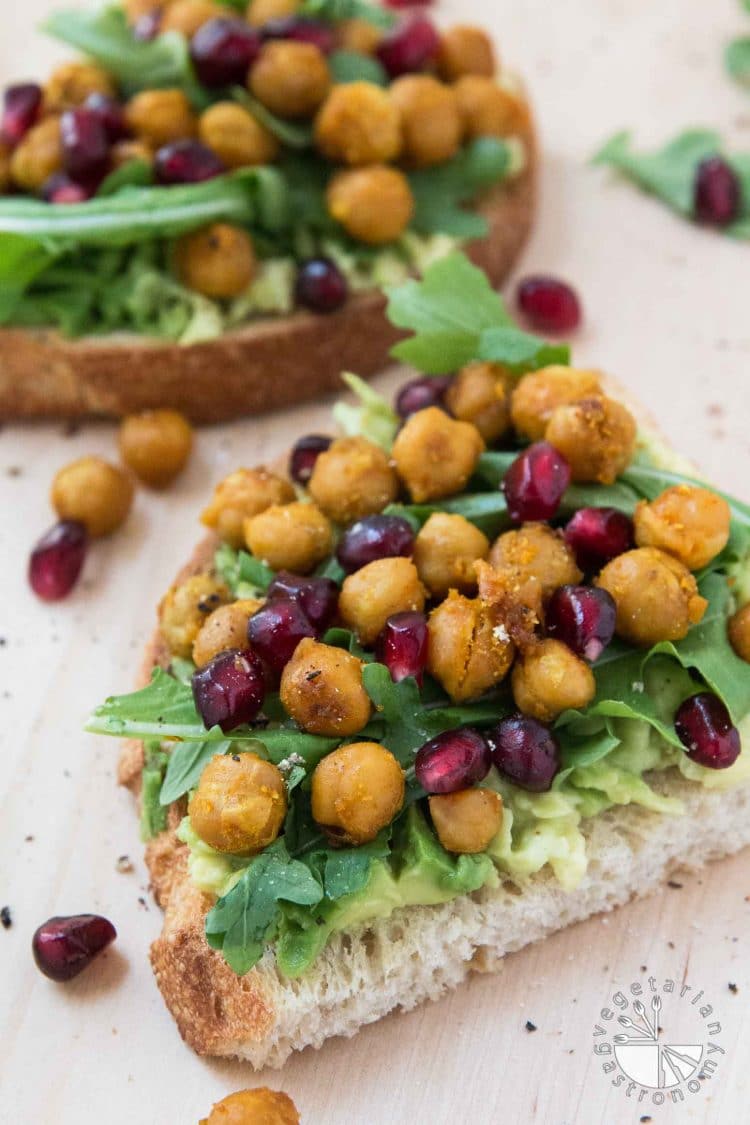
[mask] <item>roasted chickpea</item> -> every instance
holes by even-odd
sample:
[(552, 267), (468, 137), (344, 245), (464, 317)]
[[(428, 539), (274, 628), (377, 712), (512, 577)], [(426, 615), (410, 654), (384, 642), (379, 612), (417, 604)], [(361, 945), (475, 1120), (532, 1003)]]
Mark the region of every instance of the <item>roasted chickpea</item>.
[(374, 24), (364, 19), (353, 18), (342, 22), (338, 25), (339, 44), (341, 49), (367, 55), (373, 55), (382, 39), (382, 31)]
[(492, 78), (476, 75), (467, 75), (456, 81), (455, 90), (466, 134), (471, 139), (485, 136), (504, 137), (526, 132), (529, 124), (529, 112), (525, 101), (516, 93), (500, 85)]
[(153, 150), (146, 142), (126, 139), (114, 143), (109, 151), (113, 170), (135, 161), (142, 161), (152, 164), (154, 155)]
[(51, 175), (61, 170), (63, 163), (63, 152), (59, 117), (49, 117), (32, 127), (10, 156), (10, 171), (13, 182), (19, 187), (29, 192), (39, 192)]
[(441, 498), (460, 492), (464, 489), (485, 447), (478, 429), (472, 424), (452, 419), (437, 407), (429, 407), (410, 416), (399, 433), (393, 447), (393, 458), (399, 475), (407, 487), (414, 501), (418, 503)]
[(510, 426), (510, 407), (506, 376), (499, 364), (477, 362), (464, 367), (449, 385), (444, 401), (455, 418), (474, 424), (487, 444), (495, 442), (506, 434)]
[(518, 434), (532, 442), (542, 440), (553, 412), (559, 406), (573, 403), (601, 393), (600, 377), (596, 372), (554, 365), (524, 375), (512, 392), (511, 407), (512, 422)]
[(208, 226), (182, 236), (177, 242), (175, 249), (175, 266), (180, 279), (187, 287), (212, 299), (229, 299), (238, 296), (246, 290), (252, 281), (256, 270), (256, 261), (253, 243), (249, 234), (241, 228), (225, 223), (213, 223)]
[(439, 841), (446, 851), (458, 854), (476, 854), (485, 851), (500, 830), (502, 824), (503, 810), (502, 800), (499, 794), (491, 790), (480, 788), (474, 788), (431, 797), (428, 802), (431, 816)]
[(119, 450), (123, 461), (141, 481), (155, 488), (162, 488), (170, 484), (184, 468), (191, 453), (193, 438), (192, 428), (186, 418), (177, 411), (163, 409), (148, 411), (126, 417), (121, 425), (118, 438)]
[(488, 539), (477, 527), (460, 515), (437, 512), (430, 516), (416, 537), (414, 548), (414, 560), (420, 579), (434, 598), (442, 598), (453, 588), (465, 594), (476, 591), (477, 579), (475, 567), (477, 560), (487, 558), (490, 546)]
[(233, 169), (270, 163), (278, 157), (280, 147), (278, 140), (248, 111), (235, 102), (221, 102), (212, 106), (202, 114), (199, 124), (199, 135), (204, 144), (211, 148), (227, 167)]
[(746, 662), (750, 663), (750, 602), (733, 615), (728, 624), (728, 633), (730, 642), (737, 656)]
[(209, 1117), (201, 1120), (200, 1125), (299, 1125), (300, 1119), (293, 1102), (287, 1094), (263, 1087), (239, 1092), (230, 1095), (214, 1105)]
[(292, 658), (283, 670), (280, 688), (281, 702), (291, 717), (306, 731), (329, 737), (345, 737), (356, 734), (366, 726), (371, 714), (371, 703), (362, 681), (362, 663), (356, 657), (342, 649), (329, 646), (305, 637), (298, 645)]
[(463, 124), (455, 93), (452, 88), (428, 75), (407, 75), (396, 80), (390, 88), (391, 100), (401, 114), (403, 134), (403, 147), (402, 156), (406, 162), (415, 167), (427, 167), (446, 162), (454, 156), (460, 147), (463, 136)]
[(331, 85), (331, 77), (326, 58), (316, 45), (292, 40), (272, 40), (266, 43), (250, 71), (248, 82), (251, 92), (274, 113), (287, 118), (311, 117), (327, 96)]
[(443, 32), (437, 59), (438, 72), (445, 81), (454, 82), (467, 75), (477, 75), (491, 78), (495, 73), (497, 63), (494, 48), (491, 40), (484, 30), (474, 26), (456, 25)]
[(636, 544), (641, 547), (651, 546), (659, 548), (673, 555), (692, 571), (697, 571), (709, 564), (724, 548), (729, 540), (731, 513), (728, 503), (721, 497), (705, 488), (682, 484), (667, 489), (651, 503), (643, 501), (637, 505), (634, 519)]
[(506, 629), (492, 608), (479, 599), (470, 599), (451, 591), (446, 599), (431, 613), (428, 624), (429, 640), (427, 669), (454, 701), (459, 702), (477, 698), (504, 679), (512, 665), (515, 649)]
[(335, 842), (357, 846), (373, 841), (380, 831), (390, 824), (403, 806), (405, 787), (404, 773), (393, 754), (380, 744), (372, 742), (360, 742), (341, 747), (323, 758), (312, 775), (312, 812), (314, 820), (323, 827)]
[(511, 600), (532, 609), (540, 618), (543, 603), (559, 586), (581, 582), (583, 575), (576, 562), (575, 556), (561, 533), (542, 523), (532, 523), (502, 534), (495, 542), (490, 552), (489, 561), (495, 571), (505, 579), (504, 588)]
[(635, 450), (637, 431), (635, 420), (629, 410), (622, 404), (605, 396), (596, 396), (568, 405), (559, 406), (553, 411), (544, 436), (569, 461), (573, 480), (577, 482), (596, 482), (610, 485), (623, 472), (632, 459)]
[(338, 523), (347, 524), (379, 512), (396, 499), (398, 492), (398, 480), (386, 454), (380, 447), (362, 437), (349, 437), (335, 440), (328, 450), (318, 456), (308, 487), (312, 498), (329, 518)]
[(392, 162), (399, 156), (402, 146), (402, 130), (400, 113), (386, 91), (369, 82), (354, 82), (334, 86), (318, 115), (315, 124), (315, 137), (318, 150), (332, 162), (358, 166)]
[(604, 567), (595, 584), (608, 591), (615, 600), (617, 608), (616, 630), (620, 637), (638, 646), (649, 647), (663, 641), (676, 641), (685, 637), (690, 627), (702, 620), (708, 603), (699, 593), (695, 578), (685, 566), (675, 558), (656, 548), (645, 547), (629, 551), (617, 557)]
[(513, 669), (511, 680), (513, 693), (516, 704), (523, 713), (544, 722), (551, 722), (567, 709), (584, 709), (596, 695), (596, 682), (590, 667), (563, 643), (551, 638), (547, 638), (526, 649), (519, 657)]
[(380, 559), (368, 564), (346, 578), (342, 587), (339, 602), (339, 613), (344, 624), (355, 632), (362, 644), (368, 645), (374, 642), (390, 616), (397, 613), (411, 611), (422, 612), (425, 602), (425, 592), (414, 564), (407, 558), (397, 557)]
[(288, 481), (262, 467), (251, 469), (240, 469), (229, 475), (216, 486), (211, 502), (201, 514), (201, 521), (208, 527), (216, 531), (221, 539), (236, 548), (244, 546), (244, 521), (276, 504), (286, 504), (295, 500), (296, 495), (292, 486)]
[(118, 529), (125, 520), (131, 508), (133, 497), (133, 484), (128, 474), (98, 457), (86, 456), (71, 463), (58, 471), (53, 481), (51, 492), (51, 502), (60, 520), (77, 520), (85, 525), (90, 536), (97, 538), (106, 536)]
[(104, 69), (93, 63), (71, 61), (59, 65), (52, 73), (44, 89), (44, 108), (47, 113), (58, 113), (80, 106), (92, 94), (96, 93), (112, 97), (116, 96), (117, 90), (112, 78)]
[(180, 33), (188, 39), (192, 38), (201, 27), (211, 19), (232, 15), (231, 11), (208, 0), (177, 0), (167, 5), (162, 18), (160, 32), (174, 31)]
[(130, 99), (125, 108), (125, 117), (128, 128), (140, 140), (157, 149), (174, 141), (194, 137), (197, 130), (197, 121), (186, 95), (179, 89), (144, 90)]
[(250, 598), (235, 601), (215, 609), (204, 621), (193, 643), (192, 650), (192, 658), (197, 667), (205, 667), (217, 654), (233, 649), (246, 649), (248, 642), (247, 632), (249, 619), (264, 605), (261, 600)]
[(326, 195), (329, 214), (355, 239), (371, 245), (383, 245), (397, 240), (407, 228), (413, 216), (415, 204), (408, 180), (400, 170), (384, 165), (375, 165), (365, 168), (351, 169), (340, 172), (330, 181)]
[(205, 623), (218, 608), (229, 601), (229, 592), (225, 585), (206, 573), (193, 576), (171, 588), (161, 602), (159, 609), (160, 627), (161, 633), (172, 655), (185, 659), (191, 659), (194, 644)]
[(330, 522), (314, 503), (295, 502), (290, 504), (273, 506), (245, 521), (244, 526), (245, 541), (252, 554), (268, 563), (274, 571), (287, 570), (297, 574), (307, 574), (330, 554), (333, 546), (333, 532)]
[(275, 840), (281, 830), (287, 810), (287, 796), (284, 778), (276, 766), (253, 753), (244, 752), (230, 755), (216, 755), (203, 770), (198, 787), (190, 801), (188, 810), (192, 828), (202, 840), (217, 851), (237, 855), (251, 855), (260, 852)]
[(254, 26), (261, 26), (275, 19), (282, 19), (297, 13), (302, 0), (250, 0), (246, 14), (247, 21)]

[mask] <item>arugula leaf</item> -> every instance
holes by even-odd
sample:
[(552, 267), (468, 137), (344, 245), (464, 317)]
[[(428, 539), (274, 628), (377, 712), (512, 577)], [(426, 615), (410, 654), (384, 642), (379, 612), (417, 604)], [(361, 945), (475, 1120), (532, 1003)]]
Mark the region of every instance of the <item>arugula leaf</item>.
[(148, 841), (167, 828), (167, 810), (161, 806), (159, 797), (168, 761), (168, 755), (161, 750), (158, 743), (146, 745), (144, 766), (141, 776), (141, 812), (140, 823), (142, 840)]
[(478, 527), (488, 536), (493, 537), (510, 525), (505, 498), (500, 491), (471, 494), (466, 493), (435, 504), (391, 504), (385, 510), (385, 514), (400, 516), (410, 521), (417, 532), (435, 511), (461, 515)]
[(284, 144), (293, 149), (309, 149), (313, 147), (314, 139), (313, 129), (310, 125), (283, 119), (274, 114), (243, 87), (235, 86), (231, 91), (233, 99), (249, 111), (258, 122)]
[(343, 373), (341, 379), (359, 399), (359, 404), (355, 405), (340, 401), (336, 403), (333, 409), (334, 419), (346, 435), (363, 435), (389, 453), (400, 425), (400, 419), (389, 403), (361, 378), (351, 373)]
[(55, 253), (47, 246), (22, 234), (9, 234), (0, 234), (0, 324), (7, 323), (14, 315), (19, 303), (28, 287), (55, 261)]
[(275, 572), (265, 563), (243, 550), (237, 550), (226, 544), (222, 544), (215, 553), (214, 566), (219, 575), (235, 596), (250, 597), (257, 593), (265, 593), (275, 577)]
[(461, 239), (483, 238), (488, 232), (489, 226), (485, 217), (474, 211), (464, 209), (464, 205), (474, 202), (483, 191), (502, 180), (509, 172), (511, 165), (511, 152), (506, 142), (498, 138), (486, 137), (474, 141), (449, 161), (439, 166), (413, 172), (408, 176), (415, 202), (415, 213), (411, 225), (421, 234), (443, 233)]
[(363, 0), (303, 0), (300, 11), (300, 15), (313, 17), (332, 22), (339, 22), (351, 19), (361, 19), (383, 29), (389, 29), (395, 22), (394, 14), (381, 7)]
[(535, 335), (522, 331), (514, 325), (485, 330), (481, 335), (478, 354), (478, 359), (501, 363), (508, 367), (513, 374), (536, 370), (551, 365), (568, 365), (570, 361), (570, 347), (566, 344), (550, 344)]
[(743, 36), (735, 39), (726, 46), (724, 56), (725, 67), (730, 76), (743, 86), (750, 87), (750, 36)]
[[(196, 787), (207, 764), (214, 756), (227, 754), (232, 744), (231, 739), (218, 742), (183, 742), (175, 744), (170, 753), (162, 786), (160, 791), (159, 802), (162, 806), (168, 806)], [(243, 750), (251, 750), (251, 744), (243, 744)]]
[(361, 646), (357, 639), (355, 634), (348, 629), (337, 627), (328, 630), (322, 639), (324, 644), (344, 649), (366, 663), (372, 663), (375, 659), (374, 654)]
[(353, 848), (332, 850), (327, 849), (323, 866), (323, 876), (326, 900), (335, 901), (350, 894), (355, 894), (364, 889), (369, 881), (373, 859), (386, 859), (390, 854), (390, 843), (391, 829), (387, 828), (373, 842)]
[(152, 165), (147, 161), (139, 159), (134, 159), (127, 162), (106, 176), (100, 185), (96, 194), (99, 198), (110, 197), (126, 187), (144, 187), (152, 185), (154, 181), (154, 173)]
[(386, 71), (376, 58), (356, 51), (346, 50), (336, 50), (328, 58), (329, 68), (335, 83), (340, 85), (355, 82), (364, 81), (378, 86), (385, 87), (389, 84), (389, 79)]

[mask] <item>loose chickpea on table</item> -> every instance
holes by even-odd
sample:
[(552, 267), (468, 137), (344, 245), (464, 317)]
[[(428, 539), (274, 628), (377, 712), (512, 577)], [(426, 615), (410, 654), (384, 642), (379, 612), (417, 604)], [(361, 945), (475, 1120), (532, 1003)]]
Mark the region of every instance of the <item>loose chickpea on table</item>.
[(214, 1105), (208, 1117), (200, 1121), (199, 1125), (300, 1125), (300, 1118), (292, 1099), (284, 1092), (262, 1087), (233, 1093)]

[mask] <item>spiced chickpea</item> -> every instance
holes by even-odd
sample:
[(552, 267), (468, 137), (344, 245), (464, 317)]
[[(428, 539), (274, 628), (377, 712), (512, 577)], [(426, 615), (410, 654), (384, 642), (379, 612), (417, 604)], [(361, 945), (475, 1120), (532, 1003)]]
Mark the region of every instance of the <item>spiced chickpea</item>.
[(312, 116), (327, 96), (331, 85), (331, 77), (326, 58), (318, 47), (312, 44), (291, 40), (273, 40), (266, 43), (250, 71), (248, 82), (251, 92), (269, 109), (280, 116), (290, 118), (302, 118)]
[(286, 1093), (263, 1087), (235, 1092), (214, 1105), (209, 1117), (201, 1120), (200, 1125), (299, 1125), (300, 1118), (292, 1100)]
[(287, 810), (287, 794), (283, 776), (276, 766), (252, 752), (213, 756), (203, 771), (197, 788), (190, 801), (188, 810), (192, 828), (202, 840), (217, 851), (237, 855), (254, 855), (267, 847), (279, 836)]
[(280, 689), (281, 702), (291, 717), (306, 731), (328, 737), (345, 737), (356, 734), (366, 726), (371, 714), (371, 703), (362, 681), (362, 663), (356, 657), (342, 649), (323, 644), (306, 637), (300, 642), (282, 674)]
[(525, 132), (529, 125), (529, 113), (527, 105), (520, 95), (497, 83), (493, 78), (470, 74), (460, 78), (454, 87), (466, 135), (471, 139), (487, 136), (502, 138)]
[(390, 98), (401, 114), (403, 137), (402, 158), (411, 166), (421, 168), (444, 163), (453, 157), (459, 149), (463, 136), (463, 124), (454, 90), (430, 75), (407, 75), (396, 80), (390, 87)]
[(197, 130), (197, 121), (189, 101), (183, 91), (178, 89), (144, 90), (133, 96), (125, 106), (125, 119), (129, 130), (140, 140), (157, 149), (174, 141), (194, 137)]
[(121, 526), (129, 513), (133, 499), (133, 485), (130, 476), (122, 470), (99, 457), (86, 456), (71, 463), (58, 471), (53, 481), (51, 492), (51, 502), (60, 520), (75, 520), (84, 524), (90, 536), (96, 538), (110, 535)]
[(330, 554), (333, 546), (333, 531), (330, 522), (314, 503), (295, 502), (285, 505), (275, 505), (246, 520), (244, 524), (245, 541), (252, 554), (265, 561), (274, 571), (287, 570), (297, 574), (307, 574)]
[(275, 19), (282, 19), (296, 14), (300, 8), (301, 0), (250, 0), (246, 13), (247, 22), (254, 26), (261, 26)]
[(362, 644), (369, 645), (375, 641), (390, 616), (397, 613), (412, 611), (422, 612), (425, 602), (425, 592), (414, 564), (408, 558), (396, 557), (379, 559), (368, 564), (347, 577), (343, 583), (339, 600), (339, 613), (344, 624), (356, 634)]
[(51, 175), (61, 170), (63, 163), (63, 152), (61, 136), (60, 121), (58, 117), (49, 117), (32, 127), (10, 156), (10, 172), (12, 180), (17, 186), (29, 192), (39, 192)]
[(599, 375), (593, 371), (554, 365), (524, 375), (513, 390), (511, 400), (511, 418), (517, 433), (532, 442), (542, 440), (553, 412), (559, 406), (576, 402), (600, 393), (601, 383)]
[(386, 165), (375, 165), (368, 167), (340, 171), (329, 183), (326, 194), (327, 207), (331, 216), (356, 240), (372, 245), (383, 245), (397, 240), (405, 231), (413, 217), (415, 202), (408, 180), (400, 170)]
[(161, 602), (159, 612), (161, 633), (172, 655), (185, 659), (191, 659), (194, 644), (205, 623), (215, 610), (229, 601), (229, 591), (225, 585), (210, 575), (206, 573), (192, 576), (171, 588)]
[(188, 39), (192, 38), (202, 26), (210, 20), (216, 18), (231, 16), (232, 12), (225, 8), (208, 0), (176, 0), (166, 6), (161, 21), (160, 32), (176, 31), (182, 34)]
[(579, 583), (584, 576), (576, 563), (575, 556), (561, 533), (542, 523), (530, 523), (512, 531), (505, 532), (495, 541), (490, 552), (489, 561), (494, 570), (504, 579), (504, 588), (510, 599), (533, 610), (540, 619), (543, 602), (560, 586)]
[(400, 113), (386, 91), (369, 82), (354, 82), (334, 86), (318, 114), (315, 123), (315, 141), (320, 152), (332, 162), (355, 166), (392, 162), (399, 156), (402, 146), (402, 130)]
[(724, 548), (729, 540), (731, 513), (728, 503), (714, 492), (694, 485), (680, 484), (667, 489), (651, 502), (641, 501), (636, 508), (634, 519), (636, 544), (640, 547), (650, 546), (660, 548), (680, 560), (689, 570), (697, 571), (709, 564)]
[(404, 805), (405, 783), (403, 770), (392, 753), (380, 744), (372, 742), (360, 742), (341, 747), (322, 759), (312, 776), (312, 812), (314, 820), (338, 843), (359, 846), (374, 840), (380, 831), (389, 825)]
[(750, 663), (750, 602), (733, 615), (728, 624), (728, 634), (730, 642), (737, 656), (746, 662)]
[(239, 469), (217, 484), (211, 501), (201, 514), (202, 523), (218, 533), (221, 539), (236, 548), (244, 546), (244, 521), (274, 505), (290, 503), (295, 500), (296, 495), (290, 482), (262, 467), (251, 469)]
[(247, 633), (249, 619), (262, 607), (263, 602), (257, 599), (242, 599), (220, 606), (206, 617), (192, 645), (192, 659), (197, 667), (202, 668), (220, 653), (233, 649), (244, 650), (247, 646), (248, 640)]
[(475, 565), (478, 560), (487, 558), (490, 547), (488, 539), (477, 527), (461, 515), (437, 512), (430, 516), (416, 537), (413, 557), (420, 579), (435, 599), (445, 597), (451, 588), (464, 593), (470, 593), (476, 591), (477, 581)]
[(419, 503), (448, 496), (463, 491), (485, 446), (477, 427), (469, 423), (452, 419), (437, 407), (429, 407), (410, 416), (399, 433), (393, 447), (393, 457), (397, 471), (415, 502)]
[(347, 524), (381, 511), (398, 496), (398, 480), (386, 454), (381, 448), (363, 437), (351, 437), (335, 440), (328, 450), (318, 456), (308, 487), (313, 499), (324, 513), (336, 523)]
[(470, 599), (451, 590), (446, 600), (431, 612), (428, 624), (429, 640), (427, 669), (454, 701), (459, 702), (477, 698), (504, 679), (512, 665), (515, 649), (507, 631), (491, 608), (478, 598)]
[(592, 701), (596, 693), (596, 682), (590, 667), (561, 642), (551, 638), (547, 638), (531, 646), (522, 653), (514, 666), (511, 678), (513, 694), (516, 704), (523, 713), (544, 722), (551, 722), (564, 711), (570, 709), (583, 709)]
[(603, 395), (599, 395), (574, 403), (557, 407), (552, 413), (545, 432), (545, 437), (569, 462), (573, 480), (577, 482), (596, 482), (610, 485), (627, 468), (635, 452), (637, 429), (633, 416), (624, 405)]
[(506, 375), (500, 364), (477, 362), (464, 367), (451, 382), (445, 394), (445, 403), (455, 418), (472, 423), (479, 431), (485, 442), (492, 443), (504, 436), (510, 427), (510, 406)]
[(199, 137), (221, 160), (226, 167), (232, 169), (271, 163), (277, 158), (280, 148), (278, 140), (246, 109), (234, 102), (219, 102), (205, 111), (199, 120)]
[(503, 810), (502, 800), (499, 794), (491, 790), (482, 788), (471, 788), (448, 794), (429, 797), (428, 803), (433, 824), (439, 840), (446, 851), (457, 854), (476, 854), (485, 851), (500, 830), (502, 824)]
[(662, 641), (677, 641), (685, 637), (690, 627), (702, 620), (708, 603), (699, 593), (695, 578), (681, 562), (660, 550), (649, 546), (629, 551), (619, 556), (606, 565), (596, 580), (596, 585), (608, 591), (614, 599), (617, 607), (616, 630), (619, 636), (633, 644), (643, 647), (650, 647)]
[(126, 417), (121, 424), (118, 437), (119, 451), (123, 461), (141, 481), (155, 488), (162, 488), (170, 484), (186, 465), (192, 449), (193, 439), (192, 427), (184, 415), (176, 411), (164, 409), (146, 411)]
[(154, 155), (152, 148), (144, 141), (125, 139), (114, 143), (110, 150), (110, 159), (114, 170), (136, 160), (152, 164)]
[(66, 110), (78, 107), (92, 94), (100, 94), (112, 97), (116, 96), (117, 90), (113, 80), (104, 69), (93, 63), (71, 61), (61, 64), (53, 71), (44, 88), (44, 108), (47, 113), (61, 113)]
[(478, 75), (490, 78), (495, 74), (497, 62), (492, 41), (485, 31), (475, 26), (457, 25), (443, 31), (437, 58), (438, 73), (446, 82), (455, 82), (466, 75)]
[(376, 25), (365, 19), (353, 18), (341, 22), (338, 26), (339, 45), (341, 49), (367, 55), (374, 54), (382, 38), (382, 32)]
[(252, 239), (245, 230), (227, 223), (214, 223), (183, 236), (177, 241), (175, 249), (175, 267), (181, 281), (187, 287), (211, 299), (230, 299), (243, 293), (253, 280), (256, 270), (256, 260)]

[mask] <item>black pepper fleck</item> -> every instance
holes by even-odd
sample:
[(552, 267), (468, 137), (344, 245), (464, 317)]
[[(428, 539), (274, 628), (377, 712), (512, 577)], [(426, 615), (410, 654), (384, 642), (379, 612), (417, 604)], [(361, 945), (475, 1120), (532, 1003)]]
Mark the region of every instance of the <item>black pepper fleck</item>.
[(728, 982), (728, 988), (731, 993), (736, 994), (738, 993), (738, 985), (734, 982)]
[(529, 1033), (537, 1031), (537, 1026), (531, 1020), (527, 1020), (525, 1024), (525, 1028)]
[(322, 670), (313, 670), (306, 675), (306, 681), (311, 682), (318, 678), (322, 674)]
[(0, 922), (5, 930), (10, 929), (12, 925), (12, 915), (9, 906), (5, 905), (0, 910)]
[(642, 1123), (652, 1122), (652, 1117), (649, 1115), (642, 1115), (639, 1120)]
[(232, 760), (238, 763), (241, 761), (240, 755), (238, 754), (233, 754), (232, 756)]
[(683, 889), (683, 884), (674, 880), (668, 880), (667, 886), (673, 889)]

